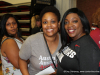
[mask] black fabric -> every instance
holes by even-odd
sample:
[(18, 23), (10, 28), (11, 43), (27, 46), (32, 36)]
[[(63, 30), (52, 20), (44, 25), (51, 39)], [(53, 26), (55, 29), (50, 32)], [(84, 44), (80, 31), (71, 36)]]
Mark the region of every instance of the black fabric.
[(31, 34), (34, 34), (41, 31), (39, 30), (42, 28), (36, 27), (32, 29)]
[(57, 75), (65, 75), (63, 74), (68, 75), (98, 75), (98, 71), (100, 58), (100, 51), (97, 45), (89, 35), (86, 35), (77, 40), (70, 43), (69, 46), (72, 50), (76, 52), (76, 56), (75, 54), (74, 58), (70, 58), (69, 56), (65, 55), (62, 59), (61, 63), (58, 63)]

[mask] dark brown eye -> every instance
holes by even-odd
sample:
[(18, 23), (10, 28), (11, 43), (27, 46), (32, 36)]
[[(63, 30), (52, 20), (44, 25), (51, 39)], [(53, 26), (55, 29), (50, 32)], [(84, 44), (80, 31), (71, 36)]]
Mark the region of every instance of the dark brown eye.
[(72, 22), (76, 23), (79, 21), (76, 20)]
[(55, 21), (51, 21), (51, 23), (55, 23)]
[(45, 22), (42, 23), (47, 24), (46, 20)]
[(64, 22), (64, 24), (68, 24), (68, 22)]
[(9, 26), (11, 24), (9, 23), (5, 25)]

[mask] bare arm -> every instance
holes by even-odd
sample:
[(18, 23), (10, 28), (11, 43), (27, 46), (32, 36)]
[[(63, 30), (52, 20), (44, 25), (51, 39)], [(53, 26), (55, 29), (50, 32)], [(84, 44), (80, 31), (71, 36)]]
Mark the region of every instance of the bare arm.
[(6, 56), (15, 68), (19, 68), (18, 61), (19, 53), (19, 49), (16, 42), (12, 39), (8, 39), (5, 41), (4, 42), (1, 47), (1, 48), (4, 52), (6, 55)]
[(22, 60), (19, 56), (19, 66), (21, 71), (23, 75), (29, 75), (28, 69), (27, 65), (28, 67), (27, 61), (26, 60)]

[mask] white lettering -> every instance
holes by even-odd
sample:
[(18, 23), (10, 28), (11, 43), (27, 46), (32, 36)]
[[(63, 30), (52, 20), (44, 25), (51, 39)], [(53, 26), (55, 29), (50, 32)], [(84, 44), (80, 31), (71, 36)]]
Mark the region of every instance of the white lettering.
[(50, 60), (50, 57), (47, 57), (47, 60)]
[[(43, 57), (41, 54), (39, 58), (40, 62), (39, 64), (42, 65), (48, 65), (52, 63), (51, 58), (49, 57)], [(56, 58), (54, 57), (52, 57), (55, 63)]]
[(69, 56), (70, 56), (70, 55), (72, 52), (72, 50), (71, 50), (65, 55)]
[(43, 57), (43, 60), (46, 60), (46, 57)]
[(71, 58), (75, 58), (74, 57), (76, 54), (77, 53), (70, 48), (68, 46), (67, 49), (63, 51), (63, 53)]
[(75, 57), (73, 56), (77, 54), (73, 51), (70, 55), (70, 56), (68, 57), (73, 58)]
[(42, 56), (40, 54), (39, 60), (42, 60)]
[(43, 65), (43, 61), (39, 61), (41, 62), (38, 64)]

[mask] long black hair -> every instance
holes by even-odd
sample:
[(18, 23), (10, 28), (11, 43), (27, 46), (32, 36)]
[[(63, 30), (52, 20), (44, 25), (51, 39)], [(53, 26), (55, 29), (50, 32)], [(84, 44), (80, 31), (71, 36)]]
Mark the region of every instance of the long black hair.
[(76, 13), (79, 17), (82, 23), (84, 32), (87, 34), (91, 33), (90, 32), (90, 27), (89, 22), (85, 15), (82, 11), (77, 8), (72, 8), (68, 10), (67, 10), (64, 15), (61, 22), (61, 38), (62, 44), (62, 48), (66, 46), (68, 43), (69, 38), (67, 33), (65, 29), (65, 25), (64, 22), (67, 15), (71, 13)]
[[(1, 31), (0, 32), (2, 32), (0, 33), (0, 41), (5, 34), (7, 37), (14, 37), (14, 36), (10, 35), (7, 33), (7, 30), (6, 30), (6, 23), (7, 21), (10, 17), (13, 17), (15, 20), (17, 24), (17, 28), (18, 28), (18, 37), (21, 37), (21, 34), (19, 29), (19, 23), (18, 20), (16, 18), (13, 14), (4, 14), (1, 19), (0, 26), (1, 27)], [(0, 42), (1, 42), (1, 41)]]

